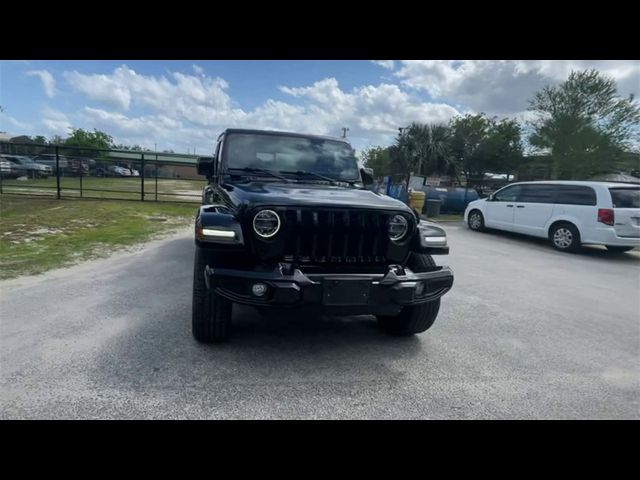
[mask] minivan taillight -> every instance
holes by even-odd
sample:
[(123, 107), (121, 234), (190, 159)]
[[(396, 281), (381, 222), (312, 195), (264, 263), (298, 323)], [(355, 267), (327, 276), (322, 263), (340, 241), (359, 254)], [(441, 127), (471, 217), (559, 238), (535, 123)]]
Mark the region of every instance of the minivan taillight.
[(613, 226), (614, 224), (614, 210), (612, 209), (598, 209), (598, 222)]

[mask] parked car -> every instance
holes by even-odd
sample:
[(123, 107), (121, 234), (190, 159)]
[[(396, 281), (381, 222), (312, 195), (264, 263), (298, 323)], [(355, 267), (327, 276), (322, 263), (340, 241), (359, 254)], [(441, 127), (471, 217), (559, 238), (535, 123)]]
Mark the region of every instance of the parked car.
[(15, 155), (1, 155), (2, 159), (13, 164), (12, 168), (16, 170), (16, 172), (21, 174), (19, 176), (25, 175), (31, 178), (46, 178), (50, 175), (52, 175), (53, 169), (47, 165), (41, 164), (33, 161), (30, 157)]
[[(89, 165), (81, 159), (77, 158), (70, 158), (63, 155), (59, 155), (59, 166), (61, 175), (66, 176), (79, 176), (87, 175), (89, 172)], [(40, 154), (33, 158), (33, 161), (42, 164), (50, 166), (54, 175), (56, 172), (56, 154)]]
[(575, 181), (517, 182), (498, 190), (487, 198), (471, 202), (465, 211), (464, 219), (470, 229), (478, 231), (490, 228), (515, 232), (549, 239), (552, 246), (560, 251), (574, 251), (584, 244), (604, 245), (612, 252), (624, 252), (640, 246), (640, 186), (622, 183)]
[(112, 176), (127, 177), (131, 176), (131, 172), (130, 169), (116, 165), (110, 165), (106, 167), (106, 173), (108, 176)]
[(0, 177), (3, 178), (12, 178), (14, 171), (12, 167), (12, 163), (2, 158), (0, 158)]
[(4, 154), (2, 159), (5, 163), (2, 173), (4, 178), (11, 178), (13, 179), (27, 176), (27, 169), (21, 163), (14, 161), (12, 156), (6, 156)]
[(33, 161), (37, 163), (46, 165), (52, 168), (52, 174), (56, 174), (57, 164), (60, 168), (62, 174), (69, 170), (69, 161), (65, 156), (61, 155), (58, 156), (59, 164), (56, 163), (56, 154), (41, 154), (33, 157)]
[(412, 335), (429, 329), (437, 317), (441, 298), (453, 285), (453, 273), (449, 268), (436, 265), (431, 255), (449, 253), (443, 228), (424, 221), (403, 202), (367, 189), (373, 182), (373, 171), (359, 168), (353, 149), (344, 139), (257, 130), (227, 129), (218, 139), (215, 157), (198, 159), (198, 173), (207, 177), (209, 183), (203, 190), (202, 205), (196, 215), (193, 290), (192, 333), (197, 341), (221, 341), (230, 333), (233, 304), (251, 305), (264, 312), (287, 308), (301, 312), (312, 310), (336, 315), (355, 314), (374, 314), (383, 329), (392, 335)]

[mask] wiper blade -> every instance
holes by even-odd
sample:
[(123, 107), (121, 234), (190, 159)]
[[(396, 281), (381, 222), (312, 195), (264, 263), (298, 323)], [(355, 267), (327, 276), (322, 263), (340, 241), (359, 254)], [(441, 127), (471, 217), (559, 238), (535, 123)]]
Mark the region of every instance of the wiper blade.
[(347, 183), (350, 185), (354, 185), (357, 181), (353, 180), (349, 180), (329, 177), (310, 171), (304, 171), (298, 170), (300, 171), (279, 171), (278, 173), (284, 174), (312, 176), (329, 182), (330, 184), (335, 185), (341, 182)]
[(298, 170), (300, 171), (280, 171), (277, 173), (295, 175), (301, 176), (299, 175), (313, 176), (320, 179), (327, 181), (334, 185), (335, 185), (337, 180), (333, 178), (327, 177), (323, 175), (314, 172), (308, 171), (304, 171)]
[(274, 177), (279, 179), (285, 182), (289, 182), (289, 180), (285, 177), (266, 169), (247, 167), (241, 168), (228, 168), (227, 171), (235, 171), (249, 173), (254, 173), (266, 175)]

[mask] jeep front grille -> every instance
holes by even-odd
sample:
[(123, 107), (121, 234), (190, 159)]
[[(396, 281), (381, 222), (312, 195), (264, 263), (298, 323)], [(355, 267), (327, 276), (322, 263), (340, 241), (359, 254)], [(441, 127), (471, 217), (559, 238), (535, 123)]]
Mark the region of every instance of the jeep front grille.
[(342, 264), (365, 263), (384, 263), (387, 259), (389, 239), (387, 231), (387, 221), (391, 213), (348, 210), (297, 209), (290, 208), (279, 211), (283, 219), (284, 250), (283, 260), (304, 263), (335, 263)]

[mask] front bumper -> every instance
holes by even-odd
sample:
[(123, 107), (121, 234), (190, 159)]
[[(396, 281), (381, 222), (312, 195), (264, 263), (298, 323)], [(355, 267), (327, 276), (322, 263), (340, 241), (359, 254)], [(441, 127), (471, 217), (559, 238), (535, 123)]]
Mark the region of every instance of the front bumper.
[[(438, 299), (450, 290), (453, 284), (453, 271), (448, 267), (438, 267), (433, 271), (417, 273), (399, 266), (390, 266), (387, 274), (307, 274), (286, 264), (281, 264), (272, 271), (257, 271), (211, 268), (207, 266), (204, 273), (207, 287), (214, 290), (218, 294), (236, 303), (258, 306), (294, 307), (304, 305), (330, 307), (353, 307), (368, 308), (373, 311), (386, 307), (412, 305), (428, 302)], [(252, 294), (252, 286), (257, 283), (267, 284), (267, 293), (261, 297)]]

